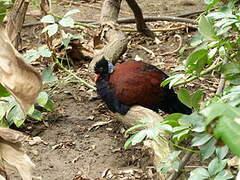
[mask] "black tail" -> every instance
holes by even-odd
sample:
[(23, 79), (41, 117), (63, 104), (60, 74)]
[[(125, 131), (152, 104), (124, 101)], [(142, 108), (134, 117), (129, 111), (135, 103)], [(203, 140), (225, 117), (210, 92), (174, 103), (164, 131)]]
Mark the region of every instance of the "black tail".
[(190, 114), (192, 113), (192, 109), (183, 104), (179, 99), (178, 100), (177, 94), (176, 94), (172, 91), (171, 93), (171, 90), (168, 96), (166, 96), (166, 100), (165, 107), (162, 107), (161, 109), (166, 112), (170, 114), (171, 113), (175, 113)]

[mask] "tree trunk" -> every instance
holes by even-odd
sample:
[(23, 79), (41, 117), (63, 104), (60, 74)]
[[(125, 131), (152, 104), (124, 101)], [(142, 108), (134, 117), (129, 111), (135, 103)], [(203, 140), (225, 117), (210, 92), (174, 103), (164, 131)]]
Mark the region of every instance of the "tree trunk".
[(126, 1), (133, 12), (136, 20), (137, 30), (145, 35), (150, 37), (153, 38), (155, 37), (154, 33), (148, 28), (144, 20), (143, 15), (141, 9), (135, 0), (126, 0)]
[(106, 44), (103, 49), (102, 48), (100, 52), (96, 52), (92, 61), (89, 66), (90, 69), (93, 70), (95, 63), (104, 56), (106, 59), (115, 63), (118, 61), (122, 54), (124, 54), (127, 49), (127, 47), (128, 41), (126, 36), (118, 27), (117, 21), (119, 12), (120, 10), (121, 0), (105, 0), (102, 7), (100, 20), (101, 24), (101, 27), (100, 32), (97, 37), (100, 37), (101, 41), (106, 42)]
[(6, 28), (8, 35), (12, 43), (17, 50), (18, 48), (21, 43), (21, 33), (23, 22), (24, 24), (25, 17), (29, 3), (29, 1), (27, 0), (16, 0), (12, 9), (12, 10), (7, 19), (7, 23)]

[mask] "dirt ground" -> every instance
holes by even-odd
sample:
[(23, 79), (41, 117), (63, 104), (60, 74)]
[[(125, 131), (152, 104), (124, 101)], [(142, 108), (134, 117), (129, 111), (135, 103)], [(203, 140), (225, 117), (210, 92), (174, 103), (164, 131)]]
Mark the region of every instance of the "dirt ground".
[[(60, 84), (56, 89), (51, 91), (55, 105), (55, 110), (51, 113), (47, 113), (43, 122), (36, 122), (26, 123), (25, 132), (32, 136), (39, 136), (44, 142), (31, 146), (27, 144), (25, 148), (36, 165), (35, 175), (42, 176), (43, 180), (71, 180), (76, 179), (81, 176), (93, 179), (99, 178), (104, 176), (110, 179), (154, 179), (154, 172), (152, 162), (147, 150), (142, 149), (140, 145), (124, 151), (123, 146), (126, 139), (122, 133), (124, 129), (123, 125), (116, 121), (112, 113), (109, 112), (101, 100), (95, 100), (96, 93), (82, 86), (79, 83), (72, 82), (65, 84)], [(128, 52), (123, 56), (127, 59), (134, 58), (137, 54), (145, 60), (143, 61), (156, 65), (162, 69), (167, 73), (179, 63), (175, 60), (180, 56), (176, 53), (164, 56), (158, 55), (177, 48), (178, 44), (174, 37), (175, 33), (180, 35), (184, 38), (184, 43), (188, 41), (194, 32), (192, 31), (188, 33), (184, 30), (174, 31), (175, 32), (158, 33), (158, 37), (162, 43), (158, 45), (136, 33), (128, 33), (130, 42)], [(203, 10), (204, 4), (199, 0), (178, 0), (174, 1), (164, 0), (139, 0), (137, 1), (143, 10), (143, 14), (147, 16), (168, 15), (176, 15)], [(53, 2), (53, 9), (55, 13), (62, 14), (71, 9), (79, 9), (80, 13), (74, 17), (79, 20), (90, 19), (99, 19), (102, 1), (97, 1), (84, 0), (80, 1), (72, 0), (59, 0)], [(39, 35), (41, 31), (41, 26), (33, 26), (24, 29), (23, 36), (24, 40), (24, 47), (35, 47), (42, 41)], [(83, 77), (93, 84), (94, 74), (88, 72), (86, 64), (76, 69), (79, 76)], [(123, 0), (120, 16), (125, 17), (132, 16), (131, 10), (127, 7), (126, 2)], [(30, 8), (29, 14), (26, 18), (26, 23), (35, 22), (36, 18), (33, 16), (36, 11)], [(151, 28), (164, 27), (170, 23), (161, 22), (156, 23), (149, 23)], [(142, 45), (154, 52), (154, 56), (137, 45)], [(13, 174), (11, 179), (20, 179)], [(105, 125), (97, 126), (99, 122)]]

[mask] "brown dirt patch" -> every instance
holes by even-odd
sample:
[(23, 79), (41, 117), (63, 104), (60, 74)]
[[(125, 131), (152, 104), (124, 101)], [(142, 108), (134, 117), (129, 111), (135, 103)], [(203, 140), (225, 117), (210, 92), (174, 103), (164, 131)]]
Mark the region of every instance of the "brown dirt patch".
[[(95, 92), (90, 91), (86, 88), (82, 88), (78, 83), (69, 83), (59, 86), (54, 92), (53, 97), (55, 104), (55, 111), (48, 114), (44, 120), (45, 123), (39, 122), (32, 122), (28, 124), (25, 131), (32, 136), (40, 136), (44, 142), (34, 146), (26, 145), (26, 150), (36, 164), (35, 174), (42, 176), (44, 180), (72, 180), (75, 176), (80, 175), (93, 179), (100, 177), (104, 174), (108, 174), (111, 179), (154, 179), (152, 172), (152, 162), (150, 157), (146, 150), (141, 149), (140, 146), (133, 147), (128, 150), (123, 150), (123, 145), (126, 139), (122, 133), (124, 127), (114, 119), (114, 117), (106, 108), (100, 100), (94, 100), (90, 97), (96, 96)], [(183, 37), (184, 43), (188, 41), (192, 34), (185, 31), (177, 31), (175, 32), (159, 33), (158, 36), (163, 43), (159, 45), (154, 44), (151, 40), (146, 39), (135, 33), (129, 33), (129, 37), (132, 41), (126, 54), (125, 55), (126, 59), (132, 59), (137, 55), (141, 56), (145, 61), (154, 64), (168, 72), (179, 63), (175, 61), (178, 57), (177, 53), (165, 56), (159, 56), (159, 54), (176, 48), (178, 44), (173, 37), (176, 32)], [(203, 9), (203, 5), (201, 1), (189, 0), (167, 1), (149, 0), (140, 0), (138, 1), (143, 10), (144, 15), (176, 15), (196, 11)], [(80, 19), (99, 19), (102, 1), (95, 1), (95, 3), (89, 3), (88, 1), (60, 0), (54, 2), (54, 12), (61, 14), (71, 9), (79, 8), (80, 12), (75, 18)], [(24, 47), (31, 48), (43, 43), (42, 39), (39, 35), (41, 31), (41, 26), (34, 26), (29, 28), (24, 28)], [(132, 14), (124, 0), (121, 11), (121, 17), (131, 16)], [(88, 80), (93, 78), (87, 72), (84, 66), (77, 71), (81, 74)], [(155, 53), (155, 57), (151, 57), (151, 55), (144, 50), (138, 47), (139, 43)], [(105, 125), (91, 128), (94, 124), (103, 121), (113, 121)], [(150, 27), (165, 26), (165, 22), (150, 23)], [(34, 22), (37, 17), (27, 16), (26, 22)], [(34, 8), (30, 8), (30, 13), (34, 14)], [(12, 179), (18, 179), (14, 174)]]

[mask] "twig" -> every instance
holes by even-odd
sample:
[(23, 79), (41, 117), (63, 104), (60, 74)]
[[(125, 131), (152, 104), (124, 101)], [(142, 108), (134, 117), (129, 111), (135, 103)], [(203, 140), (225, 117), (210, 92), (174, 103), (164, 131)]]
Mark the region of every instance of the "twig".
[[(158, 16), (160, 17), (154, 16), (146, 16), (145, 18), (144, 16), (144, 21), (147, 22), (163, 21), (181, 22), (189, 23), (193, 24), (197, 24), (197, 22), (196, 21), (191, 19), (178, 17), (170, 16)], [(134, 23), (136, 22), (134, 18), (121, 18), (116, 21), (120, 24), (125, 23)]]
[[(225, 79), (225, 75), (223, 74), (221, 74), (219, 83), (218, 88), (216, 92), (216, 94), (222, 94), (222, 93), (224, 89), (226, 80)], [(224, 58), (223, 63), (226, 63), (227, 61), (227, 59), (225, 59)]]
[(187, 161), (188, 163), (190, 159), (193, 154), (193, 152), (190, 152), (188, 150), (182, 159), (182, 161), (180, 163), (179, 167), (179, 171), (172, 174), (167, 180), (175, 180), (180, 176), (181, 172), (181, 171), (183, 168), (187, 163)]
[(211, 66), (205, 70), (200, 73), (199, 76), (193, 76), (188, 79), (183, 81), (179, 81), (178, 83), (174, 84), (174, 88), (175, 87), (186, 84), (202, 76), (207, 74), (213, 70), (217, 68), (221, 65), (222, 65), (223, 62), (221, 61), (222, 62), (218, 62), (218, 63)]
[(148, 53), (151, 54), (151, 57), (155, 57), (155, 55), (153, 51), (141, 45), (138, 45), (138, 47), (142, 48), (144, 50)]
[(172, 54), (177, 52), (181, 49), (183, 41), (181, 36), (177, 34), (173, 37), (177, 37), (179, 40), (179, 44), (177, 48), (175, 50), (167, 52), (160, 54), (158, 55), (162, 56)]
[(68, 73), (78, 80), (80, 83), (87, 87), (91, 89), (96, 90), (96, 87), (88, 83), (84, 80), (79, 77), (74, 73), (66, 68), (57, 60), (55, 62), (56, 66), (57, 65), (64, 71)]
[(178, 17), (185, 17), (195, 15), (196, 15), (200, 14), (206, 11), (202, 10), (200, 11), (199, 11), (187, 13), (182, 14), (177, 16)]
[[(174, 31), (178, 30), (185, 29), (188, 27), (195, 29), (197, 29), (197, 26), (190, 26), (186, 24), (186, 25), (178, 27), (171, 28), (159, 29), (150, 29), (151, 31), (156, 32), (163, 32)], [(126, 29), (120, 29), (124, 32), (137, 32), (137, 30), (133, 29), (128, 29), (124, 28)]]
[(191, 152), (195, 153), (199, 153), (199, 151), (197, 150), (190, 149), (179, 145), (175, 143), (172, 141), (170, 141), (171, 144), (179, 149)]

